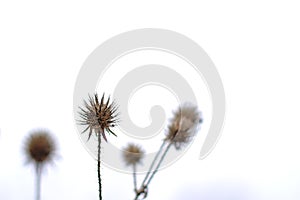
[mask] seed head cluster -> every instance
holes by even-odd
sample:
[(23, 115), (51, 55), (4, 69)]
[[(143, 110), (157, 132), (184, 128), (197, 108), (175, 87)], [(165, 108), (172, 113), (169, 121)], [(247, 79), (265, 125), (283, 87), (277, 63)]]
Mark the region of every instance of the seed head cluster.
[(89, 140), (93, 132), (97, 135), (102, 133), (103, 138), (107, 143), (107, 139), (104, 132), (105, 131), (112, 134), (116, 136), (116, 134), (110, 129), (115, 126), (118, 121), (117, 117), (118, 115), (117, 111), (117, 107), (114, 102), (110, 102), (110, 98), (109, 97), (105, 103), (104, 100), (104, 93), (103, 95), (100, 102), (99, 101), (97, 93), (96, 95), (95, 93), (94, 97), (89, 96), (89, 98), (88, 102), (84, 101), (84, 108), (79, 107), (80, 111), (79, 113), (81, 118), (82, 119), (78, 122), (82, 125), (88, 126), (85, 129), (82, 133), (89, 131), (88, 140)]
[(168, 127), (166, 136), (165, 140), (170, 142), (173, 143), (176, 149), (181, 149), (184, 145), (189, 143), (193, 136), (196, 134), (198, 126), (202, 121), (201, 113), (198, 110), (197, 106), (193, 105), (189, 103), (185, 103), (174, 112), (173, 118), (172, 118)]
[(123, 149), (123, 157), (126, 164), (127, 165), (136, 165), (136, 164), (141, 162), (141, 161), (144, 156), (144, 152), (141, 148), (140, 146), (131, 143), (130, 145), (129, 143), (127, 147)]
[(26, 140), (25, 143), (25, 151), (26, 155), (28, 158), (28, 162), (33, 162), (39, 164), (43, 164), (52, 161), (55, 154), (56, 148), (55, 142), (54, 140), (48, 132), (43, 130), (39, 130), (39, 131), (32, 132)]

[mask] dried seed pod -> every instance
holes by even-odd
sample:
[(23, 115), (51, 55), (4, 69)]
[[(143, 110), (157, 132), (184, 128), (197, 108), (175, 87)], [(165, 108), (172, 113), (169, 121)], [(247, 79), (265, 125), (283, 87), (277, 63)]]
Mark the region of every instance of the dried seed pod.
[(141, 148), (141, 147), (135, 144), (128, 144), (128, 146), (127, 147), (123, 149), (123, 157), (126, 164), (127, 165), (135, 165), (141, 162), (142, 159), (144, 155), (144, 151)]
[(100, 102), (99, 102), (97, 93), (96, 95), (95, 93), (94, 97), (89, 96), (89, 100), (88, 102), (84, 101), (85, 107), (85, 109), (80, 107), (80, 111), (79, 113), (81, 118), (80, 122), (79, 120), (80, 125), (87, 125), (86, 129), (81, 133), (83, 133), (89, 130), (88, 140), (89, 140), (94, 130), (95, 135), (96, 134), (102, 134), (102, 136), (107, 143), (107, 139), (104, 131), (105, 131), (112, 134), (116, 136), (116, 135), (111, 129), (111, 127), (114, 127), (118, 121), (117, 116), (118, 116), (117, 107), (114, 102), (110, 102), (110, 98), (109, 97), (105, 103), (104, 100), (104, 93), (103, 95)]
[(167, 130), (167, 134), (166, 135), (165, 140), (170, 142), (173, 143), (176, 149), (181, 149), (184, 145), (189, 143), (193, 136), (196, 134), (198, 126), (202, 121), (201, 113), (198, 110), (197, 106), (187, 103), (185, 103), (176, 110), (172, 119), (171, 120)]
[(55, 154), (56, 148), (55, 142), (48, 131), (42, 130), (38, 130), (33, 132), (32, 132), (26, 140), (25, 143), (25, 151), (28, 161), (29, 162), (33, 162), (38, 164), (42, 164), (53, 161), (53, 158)]

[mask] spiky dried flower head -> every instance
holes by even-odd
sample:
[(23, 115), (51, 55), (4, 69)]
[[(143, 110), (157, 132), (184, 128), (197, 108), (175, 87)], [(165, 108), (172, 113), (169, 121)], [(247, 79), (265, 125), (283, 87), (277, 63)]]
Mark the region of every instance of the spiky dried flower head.
[(197, 106), (194, 105), (190, 103), (185, 103), (177, 109), (174, 113), (173, 118), (172, 118), (168, 127), (167, 132), (165, 139), (167, 141), (174, 144), (175, 148), (177, 149), (181, 149), (184, 145), (188, 144), (196, 133), (198, 129), (198, 124), (202, 123), (202, 119), (201, 114), (198, 110)]
[(116, 136), (116, 134), (110, 129), (113, 127), (117, 124), (118, 121), (117, 116), (118, 116), (117, 107), (115, 103), (114, 102), (110, 102), (110, 97), (108, 98), (106, 102), (104, 102), (104, 93), (103, 95), (100, 102), (99, 101), (97, 93), (96, 95), (95, 93), (94, 97), (89, 96), (89, 98), (88, 102), (84, 100), (84, 107), (86, 108), (79, 107), (80, 111), (79, 114), (81, 118), (82, 119), (78, 122), (82, 125), (83, 125), (87, 126), (85, 130), (84, 129), (82, 133), (89, 131), (88, 140), (89, 140), (93, 132), (97, 135), (101, 134), (107, 143), (107, 139), (104, 131), (105, 131), (112, 134)]
[(144, 152), (140, 146), (135, 144), (129, 143), (126, 148), (123, 149), (123, 157), (126, 164), (127, 165), (135, 165), (141, 162), (141, 161), (144, 156)]
[(56, 145), (54, 139), (53, 139), (48, 131), (44, 130), (36, 130), (38, 131), (33, 131), (25, 141), (25, 151), (28, 161), (28, 162), (32, 162), (38, 164), (45, 164), (45, 163), (53, 161), (54, 155), (55, 157)]

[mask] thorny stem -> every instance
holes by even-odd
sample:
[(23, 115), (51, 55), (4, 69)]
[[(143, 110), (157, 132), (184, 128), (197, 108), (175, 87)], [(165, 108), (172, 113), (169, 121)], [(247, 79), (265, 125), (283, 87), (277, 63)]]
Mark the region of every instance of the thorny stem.
[(42, 167), (40, 163), (36, 163), (36, 200), (40, 200), (41, 198), (41, 175)]
[(102, 134), (98, 133), (98, 161), (97, 159), (98, 167), (98, 171), (97, 169), (98, 173), (98, 177), (99, 189), (99, 199), (102, 200), (102, 186), (101, 182), (100, 167), (100, 163), (101, 147), (101, 135)]
[(151, 175), (151, 176), (146, 184), (146, 186), (147, 188), (153, 178), (154, 176), (157, 172), (165, 157), (170, 148), (173, 143), (171, 142), (170, 142), (164, 152), (160, 160), (159, 161), (159, 162), (155, 169)]

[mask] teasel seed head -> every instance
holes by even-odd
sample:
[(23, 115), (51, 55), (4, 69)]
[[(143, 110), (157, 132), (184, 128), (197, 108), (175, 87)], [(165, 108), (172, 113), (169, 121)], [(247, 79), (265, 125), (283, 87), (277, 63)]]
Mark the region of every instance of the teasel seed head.
[(106, 142), (107, 142), (107, 137), (106, 139), (105, 131), (112, 134), (115, 136), (117, 135), (110, 129), (115, 126), (117, 125), (118, 119), (117, 120), (118, 113), (116, 104), (114, 102), (110, 102), (110, 97), (108, 98), (106, 102), (104, 102), (104, 93), (103, 95), (100, 101), (99, 101), (97, 93), (96, 95), (95, 93), (94, 97), (89, 96), (89, 98), (88, 102), (84, 100), (84, 108), (80, 107), (79, 106), (80, 111), (79, 114), (81, 118), (82, 119), (78, 121), (80, 125), (85, 125), (86, 127), (83, 131), (82, 133), (89, 131), (88, 140), (89, 140), (93, 132), (97, 135), (101, 134)]
[(190, 103), (185, 103), (177, 109), (174, 113), (173, 118), (172, 118), (168, 127), (167, 132), (165, 139), (167, 141), (174, 144), (174, 145), (177, 150), (182, 148), (185, 145), (189, 143), (198, 130), (198, 127), (201, 122), (202, 124), (202, 117), (200, 112), (196, 106)]
[(123, 157), (126, 165), (135, 165), (139, 163), (141, 163), (142, 158), (144, 157), (144, 152), (140, 146), (135, 144), (129, 143), (126, 148), (123, 149)]
[(25, 141), (25, 153), (27, 157), (27, 161), (30, 163), (41, 164), (45, 164), (53, 161), (54, 158), (56, 153), (56, 146), (55, 141), (51, 136), (49, 132), (45, 130), (36, 130), (38, 131), (33, 131)]

